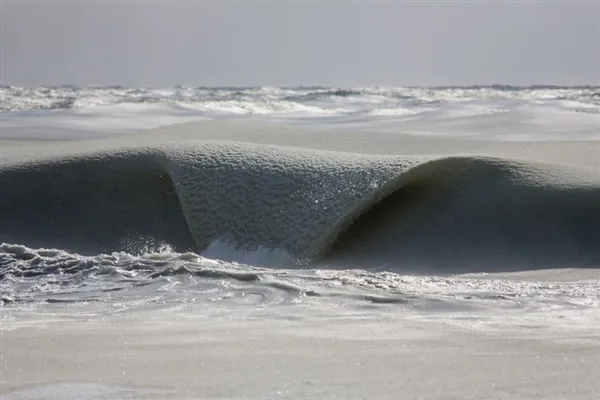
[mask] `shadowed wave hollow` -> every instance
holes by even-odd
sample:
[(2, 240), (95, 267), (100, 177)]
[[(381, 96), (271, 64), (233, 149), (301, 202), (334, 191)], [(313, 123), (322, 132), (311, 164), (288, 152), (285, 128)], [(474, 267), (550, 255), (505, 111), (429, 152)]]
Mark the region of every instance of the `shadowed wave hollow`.
[(379, 268), (396, 271), (425, 272), (475, 272), (600, 266), (600, 181), (578, 172), (554, 165), (526, 163), (507, 159), (470, 156), (432, 157), (367, 155), (222, 141), (191, 141), (174, 145), (93, 152), (1, 166), (0, 173), (0, 242), (15, 243), (33, 247), (59, 248), (82, 254), (95, 254), (116, 251), (132, 251), (149, 244), (168, 243), (177, 251), (202, 251), (218, 240), (240, 249), (268, 248), (286, 252), (295, 263), (344, 268)]

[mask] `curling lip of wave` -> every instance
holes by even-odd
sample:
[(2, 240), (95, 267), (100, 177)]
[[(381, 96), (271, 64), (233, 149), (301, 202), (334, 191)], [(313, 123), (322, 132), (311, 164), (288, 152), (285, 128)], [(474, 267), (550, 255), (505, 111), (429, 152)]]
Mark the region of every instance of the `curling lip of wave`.
[(218, 239), (249, 250), (262, 246), (286, 252), (298, 263), (315, 262), (331, 266), (381, 266), (388, 269), (441, 270), (456, 272), (472, 272), (600, 265), (600, 183), (589, 176), (555, 166), (473, 156), (434, 157), (378, 156), (221, 141), (193, 141), (150, 148), (124, 149), (3, 166), (0, 172), (0, 182), (5, 189), (0, 196), (0, 241), (24, 244), (33, 247), (56, 247), (83, 253), (119, 250), (144, 238), (172, 244), (178, 251), (206, 249)]

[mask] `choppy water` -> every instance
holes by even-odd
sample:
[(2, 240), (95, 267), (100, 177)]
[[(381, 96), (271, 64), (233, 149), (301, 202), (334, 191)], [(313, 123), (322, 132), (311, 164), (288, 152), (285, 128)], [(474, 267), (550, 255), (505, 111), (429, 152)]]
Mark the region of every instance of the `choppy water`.
[(548, 86), (515, 87), (502, 85), (488, 86), (415, 88), (401, 87), (330, 88), (326, 87), (294, 87), (286, 88), (264, 87), (224, 87), (220, 88), (204, 87), (193, 88), (180, 86), (172, 88), (131, 88), (116, 86), (82, 88), (68, 85), (57, 87), (39, 87), (31, 88), (4, 86), (0, 89), (3, 98), (2, 111), (82, 109), (88, 107), (132, 103), (154, 104), (158, 102), (201, 112), (214, 112), (248, 114), (300, 113), (306, 115), (339, 115), (362, 114), (375, 116), (394, 115), (412, 115), (441, 108), (450, 103), (474, 104), (478, 102), (494, 102), (518, 105), (533, 102), (558, 106), (583, 112), (599, 113), (600, 87), (592, 86), (569, 87)]
[(421, 135), (519, 141), (544, 140), (599, 140), (597, 127), (600, 123), (600, 87), (565, 87), (543, 86), (521, 87), (502, 86), (417, 88), (336, 88), (314, 87), (284, 88), (195, 88), (180, 87), (158, 89), (148, 88), (101, 87), (81, 88), (71, 86), (27, 88), (3, 86), (0, 91), (4, 127), (18, 130), (17, 137), (27, 135), (41, 139), (69, 137), (65, 130), (87, 131), (86, 136), (100, 137), (122, 132), (203, 119), (257, 119), (288, 124), (318, 126), (322, 129), (354, 130), (359, 129), (398, 132)]
[[(154, 89), (57, 87), (28, 89), (6, 86), (1, 88), (3, 121), (0, 209), (0, 279), (4, 308), (32, 307), (38, 304), (116, 303), (125, 308), (193, 302), (208, 307), (291, 310), (302, 305), (332, 316), (332, 307), (348, 310), (403, 310), (415, 315), (452, 315), (496, 321), (497, 317), (552, 323), (599, 310), (600, 224), (600, 88), (592, 87), (346, 88), (186, 88)], [(201, 122), (153, 131), (143, 130), (192, 120)], [(291, 129), (291, 124), (312, 130)], [(588, 327), (595, 316), (583, 320)]]

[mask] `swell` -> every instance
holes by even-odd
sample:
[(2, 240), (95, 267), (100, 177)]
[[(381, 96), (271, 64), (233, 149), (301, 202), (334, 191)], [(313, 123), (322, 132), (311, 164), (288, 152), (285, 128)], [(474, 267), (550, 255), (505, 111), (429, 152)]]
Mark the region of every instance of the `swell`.
[(363, 155), (231, 142), (195, 142), (144, 149), (124, 149), (4, 166), (0, 171), (0, 242), (24, 244), (29, 247), (53, 247), (84, 254), (130, 251), (167, 242), (175, 251), (206, 250), (216, 241), (226, 242), (236, 249), (252, 250), (266, 248), (284, 251), (298, 263), (340, 268), (379, 268), (388, 270), (418, 272), (472, 272), (600, 266), (600, 185), (596, 177), (552, 165), (539, 165), (486, 157), (420, 157)]

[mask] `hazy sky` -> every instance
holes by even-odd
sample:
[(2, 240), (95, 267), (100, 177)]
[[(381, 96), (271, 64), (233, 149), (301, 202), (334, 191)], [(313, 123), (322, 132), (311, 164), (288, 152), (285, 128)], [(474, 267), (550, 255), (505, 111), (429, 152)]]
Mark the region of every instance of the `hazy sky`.
[(3, 0), (1, 14), (1, 84), (25, 85), (58, 84), (118, 84), (127, 86), (218, 85), (324, 85), (347, 86), (381, 85), (540, 84), (600, 84), (600, 2), (594, 2), (405, 2), (297, 1), (179, 2), (169, 1), (79, 2)]

